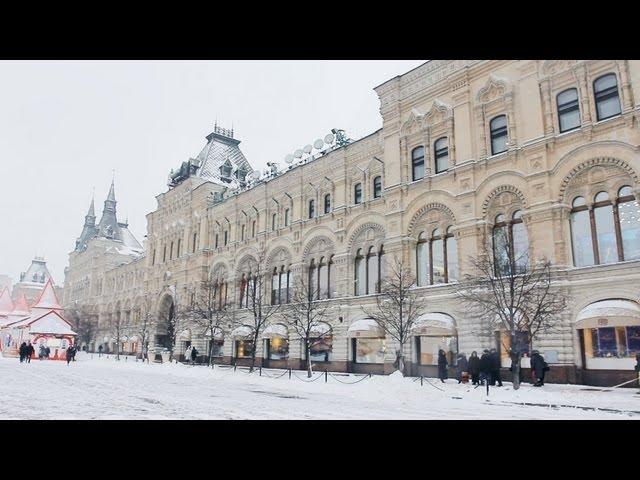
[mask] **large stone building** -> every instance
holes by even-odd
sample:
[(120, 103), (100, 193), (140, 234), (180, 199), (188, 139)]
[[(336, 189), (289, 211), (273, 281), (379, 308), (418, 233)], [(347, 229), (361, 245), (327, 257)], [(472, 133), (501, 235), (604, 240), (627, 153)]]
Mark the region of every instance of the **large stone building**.
[[(497, 227), (511, 230), (515, 245), (535, 259), (548, 258), (557, 270), (556, 287), (565, 293), (569, 305), (556, 329), (532, 341), (551, 365), (550, 381), (610, 384), (632, 378), (635, 352), (640, 351), (640, 135), (640, 62), (620, 60), (572, 61), (450, 61), (437, 59), (377, 86), (383, 128), (357, 141), (336, 142), (305, 161), (296, 161), (283, 172), (260, 176), (241, 154), (233, 133), (216, 127), (202, 152), (169, 176), (169, 190), (157, 196), (158, 208), (147, 215), (147, 238), (144, 251), (126, 235), (119, 236), (113, 197), (112, 232), (96, 232), (90, 217), (66, 273), (64, 307), (83, 308), (98, 319), (100, 328), (91, 347), (114, 342), (108, 326), (116, 318), (134, 325), (146, 311), (163, 320), (208, 277), (224, 283), (223, 295), (239, 320), (248, 315), (244, 293), (252, 258), (264, 249), (271, 301), (285, 301), (294, 277), (317, 271), (321, 298), (335, 308), (329, 320), (334, 332), (312, 356), (317, 367), (356, 372), (391, 372), (395, 358), (395, 344), (365, 318), (361, 307), (375, 303), (375, 291), (386, 264), (394, 255), (413, 267), (418, 280), (417, 291), (427, 299), (430, 313), (407, 347), (408, 369), (412, 374), (433, 373), (438, 347), (451, 352), (499, 348), (506, 368), (508, 361), (500, 333), (486, 328), (487, 319), (473, 318), (461, 307), (452, 286), (468, 269), (467, 256), (478, 254)], [(259, 359), (267, 366), (301, 366), (301, 341), (282, 326), (272, 326), (257, 347)], [(192, 343), (202, 352), (214, 345), (218, 362), (232, 362), (246, 355), (242, 328), (215, 340), (192, 328), (180, 333), (179, 352)], [(167, 329), (161, 320), (151, 343), (166, 344)], [(123, 341), (124, 349), (139, 350), (135, 334)]]

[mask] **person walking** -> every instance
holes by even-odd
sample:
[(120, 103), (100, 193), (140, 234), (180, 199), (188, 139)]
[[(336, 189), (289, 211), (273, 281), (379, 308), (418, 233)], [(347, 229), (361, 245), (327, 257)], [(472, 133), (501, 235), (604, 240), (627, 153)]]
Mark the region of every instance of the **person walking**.
[(190, 362), (191, 357), (192, 347), (190, 344), (186, 349), (184, 355), (184, 359), (186, 362)]
[(44, 344), (41, 344), (39, 348), (39, 353), (38, 355), (40, 360), (41, 360), (46, 357), (46, 348)]
[(72, 345), (71, 345), (67, 348), (66, 355), (67, 364), (68, 366), (73, 359), (74, 359), (75, 353), (75, 347)]
[(531, 358), (531, 368), (533, 373), (536, 380), (534, 384), (537, 387), (544, 386), (544, 380), (545, 374), (549, 369), (548, 365), (541, 354), (537, 350), (533, 350)]
[(192, 347), (191, 350), (191, 361), (192, 365), (195, 364), (196, 358), (197, 360), (198, 353), (197, 349), (194, 347)]
[(468, 371), (471, 376), (472, 384), (477, 385), (479, 384), (480, 366), (480, 359), (478, 356), (476, 351), (473, 351), (470, 356), (468, 360)]
[(101, 343), (98, 348), (99, 356), (100, 357), (101, 357), (103, 350), (103, 346)]
[(485, 349), (480, 359), (480, 365), (479, 363), (480, 371), (480, 384), (485, 386), (485, 381), (490, 382), (491, 372), (491, 361), (489, 349)]
[(46, 355), (45, 355), (47, 359), (49, 359), (51, 350), (49, 346), (46, 346)]
[(501, 379), (501, 375), (500, 371), (501, 369), (501, 365), (500, 356), (495, 348), (490, 350), (491, 366), (491, 385), (495, 386), (497, 381), (498, 388), (503, 386)]
[(456, 376), (458, 380), (458, 384), (463, 383), (461, 382), (467, 383), (468, 379), (468, 361), (464, 353), (460, 353), (457, 358), (456, 369)]
[(35, 350), (33, 346), (30, 341), (27, 342), (26, 351), (26, 359), (27, 363), (30, 363), (30, 361), (33, 354), (34, 356)]
[(444, 350), (440, 349), (438, 355), (438, 377), (442, 383), (446, 383), (443, 381), (448, 378), (447, 373), (448, 362)]
[(22, 362), (25, 361), (27, 348), (26, 342), (24, 342), (19, 346), (20, 363), (24, 363)]

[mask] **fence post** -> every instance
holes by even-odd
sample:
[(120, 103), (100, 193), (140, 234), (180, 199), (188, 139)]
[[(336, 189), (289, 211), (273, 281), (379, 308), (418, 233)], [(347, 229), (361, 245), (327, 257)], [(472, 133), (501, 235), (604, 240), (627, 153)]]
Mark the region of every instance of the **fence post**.
[(369, 378), (372, 378), (372, 373), (369, 373)]
[(328, 381), (328, 372), (329, 371), (325, 370), (325, 383), (329, 382)]
[(259, 369), (259, 376), (261, 376), (262, 372), (262, 366), (260, 366)]
[(291, 373), (291, 368), (287, 369), (289, 370), (289, 379), (291, 379), (291, 375), (292, 371)]
[(234, 373), (237, 369), (237, 363), (234, 363)]
[(129, 359), (127, 358), (129, 357), (125, 356), (125, 362)]
[(421, 386), (423, 386), (423, 376), (420, 377)]

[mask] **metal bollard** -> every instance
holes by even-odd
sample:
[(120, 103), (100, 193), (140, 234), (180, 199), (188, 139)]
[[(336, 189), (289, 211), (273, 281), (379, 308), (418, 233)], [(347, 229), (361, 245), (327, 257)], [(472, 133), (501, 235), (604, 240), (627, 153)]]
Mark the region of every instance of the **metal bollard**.
[(421, 376), (420, 378), (421, 386), (423, 386), (423, 377)]
[(234, 364), (234, 372), (235, 372), (237, 368), (237, 364)]
[(125, 357), (125, 363), (128, 359), (128, 357)]
[(328, 372), (329, 371), (325, 370), (325, 383), (329, 382), (328, 381)]
[(261, 376), (262, 372), (262, 368), (260, 365), (259, 372), (259, 376)]
[(291, 379), (291, 368), (287, 369), (289, 370), (289, 379)]

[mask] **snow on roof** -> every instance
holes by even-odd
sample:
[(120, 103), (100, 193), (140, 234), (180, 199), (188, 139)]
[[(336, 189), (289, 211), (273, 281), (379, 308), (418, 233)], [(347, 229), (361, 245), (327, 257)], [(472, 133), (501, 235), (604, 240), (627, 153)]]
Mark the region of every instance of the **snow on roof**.
[(16, 302), (12, 311), (12, 315), (29, 315), (30, 311), (25, 294), (23, 292)]
[(32, 334), (37, 333), (44, 334), (67, 335), (77, 335), (70, 327), (70, 326), (56, 311), (50, 311), (37, 319), (27, 323), (29, 324), (29, 332)]
[(14, 305), (9, 292), (7, 288), (5, 287), (0, 294), (0, 315), (9, 315), (14, 309)]
[[(576, 318), (576, 323), (580, 324), (584, 327), (611, 326), (615, 326), (621, 321), (626, 324), (640, 324), (640, 305), (636, 302), (628, 300), (618, 299), (612, 299), (595, 302), (582, 309)], [(599, 319), (607, 319), (606, 323), (601, 325), (597, 323)]]
[(265, 328), (264, 332), (263, 332), (262, 336), (266, 338), (279, 337), (288, 338), (288, 331), (285, 325), (279, 324), (271, 324)]
[(347, 332), (348, 336), (358, 336), (381, 337), (385, 337), (384, 331), (378, 324), (376, 321), (370, 318), (364, 318), (366, 319), (361, 319), (354, 322), (350, 325)]
[[(214, 132), (207, 136), (208, 142), (200, 153), (196, 158), (199, 165), (197, 176), (209, 181), (232, 188), (238, 188), (239, 184), (234, 174), (239, 168), (243, 168), (248, 176), (254, 170), (238, 147), (239, 141), (229, 137)], [(232, 177), (229, 182), (223, 180), (220, 169), (227, 161), (231, 164), (232, 170)]]
[(234, 337), (247, 337), (253, 334), (253, 330), (251, 327), (246, 325), (242, 325), (231, 332), (231, 336)]
[(55, 293), (51, 279), (50, 278), (47, 282), (38, 299), (32, 307), (32, 309), (45, 309), (62, 310), (63, 307), (60, 304)]
[(324, 322), (316, 322), (311, 325), (310, 332), (315, 335), (322, 336), (330, 332), (332, 327), (328, 324)]

